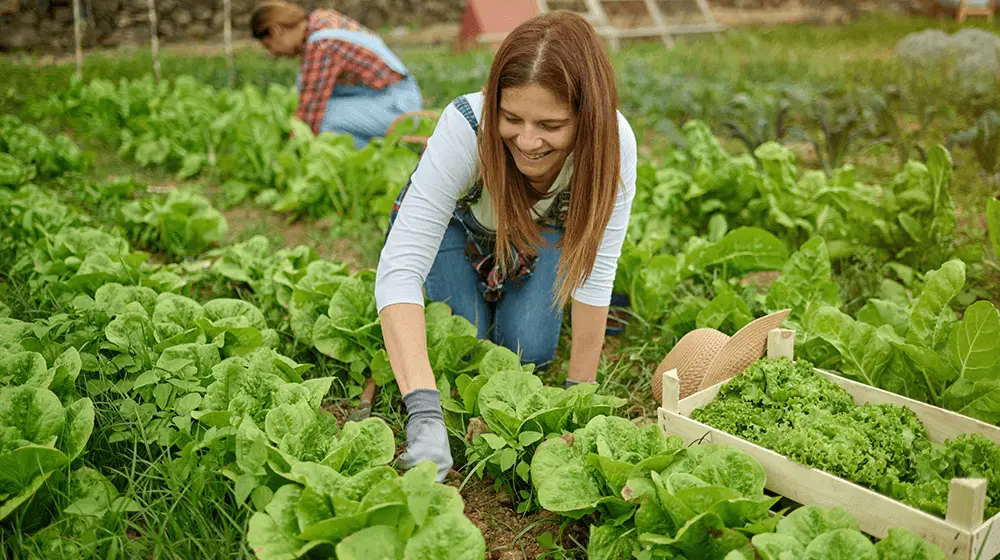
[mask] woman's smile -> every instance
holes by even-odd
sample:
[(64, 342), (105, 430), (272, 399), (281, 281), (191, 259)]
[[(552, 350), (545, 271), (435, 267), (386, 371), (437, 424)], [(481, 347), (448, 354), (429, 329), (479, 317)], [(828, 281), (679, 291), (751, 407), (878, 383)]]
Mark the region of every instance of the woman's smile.
[(519, 148), (515, 148), (517, 153), (525, 159), (531, 164), (536, 164), (541, 163), (544, 158), (553, 153), (553, 151), (549, 150), (541, 152), (527, 153)]
[(547, 192), (559, 174), (567, 158), (573, 149), (576, 135), (576, 113), (551, 90), (537, 84), (507, 87), (501, 90), (499, 132), (519, 171), (526, 176), (539, 192)]

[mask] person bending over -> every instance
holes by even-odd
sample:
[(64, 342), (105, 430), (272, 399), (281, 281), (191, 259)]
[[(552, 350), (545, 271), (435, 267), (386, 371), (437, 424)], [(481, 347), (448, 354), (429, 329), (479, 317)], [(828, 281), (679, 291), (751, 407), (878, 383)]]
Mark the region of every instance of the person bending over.
[(478, 336), (519, 352), (522, 360), (544, 368), (553, 358), (559, 338), (564, 306), (571, 301), (572, 339), (568, 383), (594, 382), (602, 348), (613, 283), (635, 192), (637, 157), (636, 139), (627, 120), (618, 112), (614, 70), (600, 40), (587, 20), (570, 12), (556, 11), (532, 19), (513, 30), (499, 48), (483, 91), (460, 96), (444, 110), (416, 170), (398, 196), (377, 268), (375, 294), (390, 362), (407, 410), (406, 449), (399, 463), (406, 469), (426, 459), (438, 464), (438, 480), (443, 480), (453, 464), (438, 391), (428, 357), (423, 309), (424, 297), (449, 304), (454, 312), (478, 326)]

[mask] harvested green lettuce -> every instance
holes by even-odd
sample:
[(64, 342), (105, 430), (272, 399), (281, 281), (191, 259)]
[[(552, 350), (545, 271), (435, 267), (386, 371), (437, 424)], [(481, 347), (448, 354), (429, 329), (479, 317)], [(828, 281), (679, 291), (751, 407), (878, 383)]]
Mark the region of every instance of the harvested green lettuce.
[(949, 480), (956, 477), (983, 477), (989, 480), (986, 516), (991, 517), (1000, 511), (1000, 446), (978, 434), (962, 435), (941, 445), (930, 442), (926, 429), (910, 409), (889, 404), (856, 404), (847, 392), (820, 374), (806, 360), (762, 359), (722, 387), (714, 401), (692, 413), (694, 419), (777, 452), (793, 460), (865, 486), (927, 512), (943, 517), (946, 511)]

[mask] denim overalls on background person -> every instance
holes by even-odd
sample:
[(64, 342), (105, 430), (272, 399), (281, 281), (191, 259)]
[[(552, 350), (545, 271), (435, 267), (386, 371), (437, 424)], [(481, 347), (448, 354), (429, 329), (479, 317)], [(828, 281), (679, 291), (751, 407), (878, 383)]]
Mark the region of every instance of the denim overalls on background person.
[[(372, 52), (380, 58), (393, 70), (405, 76), (403, 80), (382, 90), (373, 89), (362, 85), (336, 85), (327, 104), (326, 111), (320, 127), (320, 132), (351, 134), (354, 138), (355, 147), (359, 149), (367, 146), (372, 138), (383, 137), (392, 121), (404, 113), (423, 109), (422, 96), (416, 81), (399, 59), (377, 35), (364, 32), (341, 29), (322, 29), (309, 36), (308, 42), (329, 39), (345, 41), (362, 47)], [(301, 92), (301, 73), (297, 79), (298, 88)]]
[[(517, 270), (511, 277), (499, 278), (491, 263), (496, 233), (481, 225), (470, 208), (484, 190), (478, 181), (459, 201), (443, 237), (437, 254), (424, 284), (425, 295), (429, 300), (447, 303), (454, 312), (477, 326), (479, 339), (486, 339), (520, 353), (522, 363), (532, 363), (541, 368), (546, 366), (553, 360), (558, 343), (563, 317), (562, 308), (555, 305), (555, 287), (561, 250), (556, 246), (563, 234), (562, 222), (568, 203), (568, 190), (554, 201), (542, 225), (543, 244), (533, 259), (517, 261), (511, 268)], [(460, 96), (454, 103), (474, 130), (478, 132), (478, 122), (467, 100)], [(408, 183), (401, 191), (393, 208), (389, 224), (390, 230), (408, 188)]]

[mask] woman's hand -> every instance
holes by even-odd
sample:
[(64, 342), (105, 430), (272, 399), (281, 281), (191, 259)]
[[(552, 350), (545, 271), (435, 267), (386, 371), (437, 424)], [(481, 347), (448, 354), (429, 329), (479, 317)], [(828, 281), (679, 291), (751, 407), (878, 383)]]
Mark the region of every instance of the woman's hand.
[(407, 449), (400, 457), (400, 466), (405, 469), (409, 469), (424, 461), (433, 461), (437, 466), (437, 482), (443, 482), (453, 465), (448, 438), (441, 405), (439, 391), (430, 389), (416, 389), (404, 395), (403, 400), (408, 413), (406, 428)]
[(568, 380), (577, 383), (593, 383), (596, 379), (597, 369), (604, 343), (607, 319), (609, 310), (608, 306), (596, 307), (572, 300), (572, 331), (571, 349)]
[(400, 389), (408, 415), (406, 427), (406, 450), (400, 457), (400, 465), (407, 470), (425, 460), (433, 461), (438, 468), (437, 482), (443, 482), (453, 464), (439, 393), (436, 388), (435, 378), (429, 362), (426, 341), (426, 330), (423, 306), (413, 304), (394, 304), (384, 308), (381, 313), (382, 329), (391, 366)]

